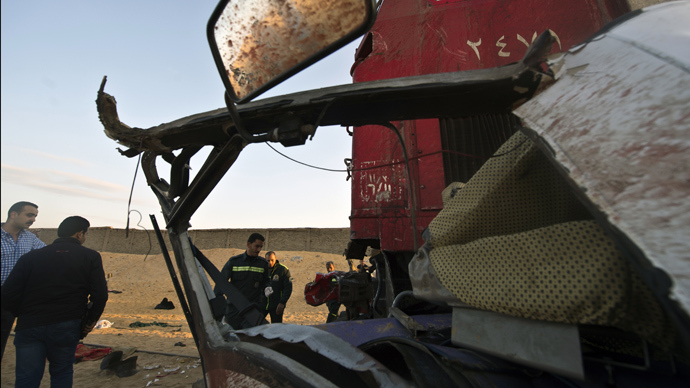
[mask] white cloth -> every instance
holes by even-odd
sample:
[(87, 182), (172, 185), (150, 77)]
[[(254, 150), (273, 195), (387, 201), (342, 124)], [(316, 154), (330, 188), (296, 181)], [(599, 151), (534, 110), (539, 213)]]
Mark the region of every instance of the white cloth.
[(95, 329), (99, 329), (110, 328), (115, 323), (105, 320), (99, 320), (95, 326)]

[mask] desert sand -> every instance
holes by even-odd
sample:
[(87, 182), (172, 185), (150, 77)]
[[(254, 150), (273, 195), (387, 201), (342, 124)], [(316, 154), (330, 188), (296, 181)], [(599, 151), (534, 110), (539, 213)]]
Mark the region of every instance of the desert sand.
[[(162, 255), (141, 255), (101, 252), (109, 289), (109, 301), (101, 318), (113, 324), (108, 328), (96, 329), (84, 339), (83, 343), (91, 347), (108, 347), (114, 350), (122, 350), (126, 357), (137, 356), (137, 373), (128, 377), (117, 377), (112, 371), (100, 369), (101, 360), (83, 361), (74, 365), (74, 387), (142, 387), (153, 386), (176, 387), (189, 387), (204, 377), (198, 352), (178, 299)], [(328, 314), (326, 304), (316, 307), (306, 304), (303, 293), (305, 285), (314, 279), (316, 272), (325, 272), (325, 262), (334, 261), (337, 270), (347, 270), (347, 263), (342, 255), (322, 253), (291, 251), (277, 251), (278, 260), (289, 268), (293, 282), (293, 293), (286, 307), (284, 323), (304, 325), (324, 323)], [(12, 335), (8, 342), (2, 362), (1, 387), (14, 387), (15, 350)], [(238, 249), (212, 249), (203, 252), (220, 270), (229, 257), (245, 251)], [(172, 301), (176, 307), (171, 310), (162, 310), (153, 308), (164, 298)], [(50, 387), (50, 379), (47, 365), (41, 387)], [(139, 327), (129, 327), (136, 322), (147, 324), (155, 322), (165, 324)]]

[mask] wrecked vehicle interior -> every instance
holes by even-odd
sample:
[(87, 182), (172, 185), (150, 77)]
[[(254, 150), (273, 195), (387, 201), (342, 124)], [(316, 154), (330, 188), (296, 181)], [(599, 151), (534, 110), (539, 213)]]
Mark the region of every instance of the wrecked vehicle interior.
[[(142, 130), (120, 122), (114, 97), (107, 94), (105, 77), (98, 92), (97, 107), (106, 135), (125, 147), (121, 155), (141, 158), (142, 170), (161, 207), (175, 258), (166, 261), (201, 357), (207, 386), (331, 387), (340, 386), (426, 387), (541, 386), (587, 387), (686, 386), (690, 378), (690, 219), (690, 103), (689, 2), (670, 2), (594, 22), (584, 39), (545, 29), (531, 40), (521, 59), (497, 66), (369, 80), (264, 99), (255, 97), (363, 34), (355, 77), (380, 48), (378, 26), (397, 15), (404, 3), (432, 8), (423, 1), (282, 1), (221, 1), (207, 24), (210, 46), (226, 89), (225, 107)], [(219, 271), (195, 246), (188, 233), (190, 219), (248, 145), (274, 141), (286, 146), (303, 146), (320, 126), (352, 126), (356, 133), (385, 132), (399, 148), (385, 157), (397, 163), (391, 169), (403, 205), (392, 212), (395, 228), (375, 234), (358, 233), (350, 244), (347, 258), (363, 260), (367, 249), (373, 252), (368, 264), (376, 271), (376, 283), (367, 272), (341, 279), (340, 299), (359, 313), (337, 322), (312, 326), (270, 324), (237, 331), (221, 320), (226, 302), (234, 304), (247, 320), (259, 324), (264, 318), (230, 283), (219, 281)], [(410, 120), (432, 120), (447, 136), (476, 135), (488, 154), (480, 163), (466, 159), (444, 159), (436, 196), (441, 206), (432, 212), (420, 205), (421, 160), (411, 138)], [(190, 176), (189, 161), (205, 146), (212, 150), (194, 176)], [(366, 171), (367, 162), (353, 157), (353, 186)], [(352, 230), (375, 218), (353, 208)], [(170, 166), (168, 180), (158, 175), (160, 158)], [(216, 298), (212, 285), (222, 283), (224, 297)], [(163, 252), (167, 252), (156, 219), (152, 217)], [(442, 175), (449, 164), (463, 173)], [(431, 12), (424, 23), (439, 22)], [(403, 241), (388, 243), (389, 234)]]

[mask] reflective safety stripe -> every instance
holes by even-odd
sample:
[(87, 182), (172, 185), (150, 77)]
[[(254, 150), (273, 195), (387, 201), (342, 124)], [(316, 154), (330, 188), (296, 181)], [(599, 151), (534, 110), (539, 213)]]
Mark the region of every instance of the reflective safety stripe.
[(242, 266), (236, 266), (234, 267), (233, 268), (233, 272), (253, 272), (262, 273), (264, 272), (264, 268), (260, 267)]

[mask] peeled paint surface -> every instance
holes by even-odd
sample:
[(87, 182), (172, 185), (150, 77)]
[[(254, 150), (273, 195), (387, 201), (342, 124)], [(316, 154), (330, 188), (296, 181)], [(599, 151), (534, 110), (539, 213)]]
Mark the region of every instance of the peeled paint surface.
[[(562, 76), (553, 86), (514, 112), (553, 150), (555, 159), (601, 212), (639, 248), (653, 265), (665, 271), (673, 281), (670, 297), (678, 301), (687, 314), (690, 309), (690, 241), (687, 237), (690, 228), (690, 144), (690, 64), (685, 51), (678, 44), (679, 36), (688, 35), (688, 26), (677, 22), (687, 18), (677, 17), (678, 12), (690, 16), (690, 5), (675, 3), (654, 7), (607, 33), (570, 52), (564, 57)], [(647, 39), (651, 30), (654, 40)]]
[(230, 2), (216, 24), (215, 37), (227, 74), (237, 97), (242, 98), (326, 47), (357, 28), (363, 21), (362, 17), (365, 13), (364, 2), (360, 0), (309, 0), (267, 1), (251, 0), (239, 7), (240, 0)]

